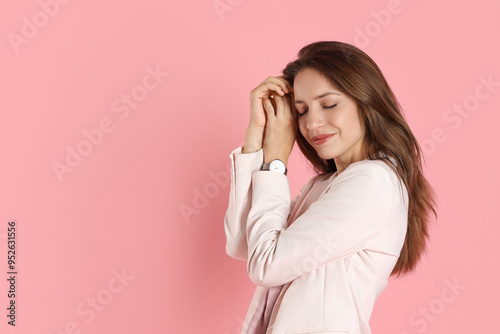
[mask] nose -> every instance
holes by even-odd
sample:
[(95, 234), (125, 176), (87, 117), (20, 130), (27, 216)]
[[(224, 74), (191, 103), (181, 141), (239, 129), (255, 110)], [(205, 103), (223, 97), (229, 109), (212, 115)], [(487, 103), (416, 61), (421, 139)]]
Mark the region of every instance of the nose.
[(322, 126), (324, 124), (324, 120), (322, 114), (318, 111), (315, 110), (315, 108), (310, 108), (305, 116), (306, 116), (306, 128), (309, 130), (314, 130), (318, 127)]

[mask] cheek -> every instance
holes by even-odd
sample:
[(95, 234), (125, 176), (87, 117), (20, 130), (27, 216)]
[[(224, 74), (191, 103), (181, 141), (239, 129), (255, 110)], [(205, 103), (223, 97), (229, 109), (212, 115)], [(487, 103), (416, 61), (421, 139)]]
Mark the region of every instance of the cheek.
[(325, 119), (325, 121), (332, 125), (339, 126), (345, 122), (343, 114), (342, 115), (341, 110), (335, 110), (335, 112), (331, 112), (326, 114)]

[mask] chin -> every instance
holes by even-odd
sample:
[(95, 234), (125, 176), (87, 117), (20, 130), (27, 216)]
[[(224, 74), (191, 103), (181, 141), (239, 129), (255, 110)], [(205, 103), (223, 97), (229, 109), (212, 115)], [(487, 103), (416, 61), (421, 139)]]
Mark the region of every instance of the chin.
[(336, 155), (332, 152), (326, 148), (324, 147), (323, 146), (320, 150), (316, 149), (316, 151), (319, 157), (326, 160), (333, 159)]

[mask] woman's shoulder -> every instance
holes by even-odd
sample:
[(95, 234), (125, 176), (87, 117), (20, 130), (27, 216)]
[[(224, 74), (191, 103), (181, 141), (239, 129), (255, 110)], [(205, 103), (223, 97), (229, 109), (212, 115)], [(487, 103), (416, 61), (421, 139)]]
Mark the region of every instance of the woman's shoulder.
[(387, 175), (392, 172), (391, 168), (383, 160), (377, 159), (372, 160), (366, 159), (352, 163), (344, 170), (339, 174), (337, 171), (333, 172), (325, 172), (313, 175), (303, 187), (310, 187), (317, 183), (326, 182), (333, 183), (343, 181), (351, 178), (361, 174), (368, 174), (372, 176), (380, 176), (380, 174), (385, 174)]
[(397, 161), (392, 157), (380, 151), (372, 155), (370, 160), (369, 158), (352, 163), (341, 173), (340, 172), (339, 178), (342, 176), (346, 177), (356, 175), (361, 173), (362, 174), (378, 175), (379, 176), (382, 174), (392, 178), (398, 177), (397, 170)]
[[(346, 181), (353, 178), (356, 179), (360, 179), (358, 176), (364, 175), (379, 182), (384, 179), (390, 183), (394, 183), (396, 181), (402, 181), (397, 171), (397, 160), (390, 156), (380, 151), (372, 155), (370, 159), (366, 159), (358, 161), (352, 163), (339, 174), (337, 171), (333, 172), (326, 172), (313, 175), (309, 180), (304, 187), (311, 187), (315, 184), (322, 182), (327, 182), (330, 184)], [(357, 182), (357, 180), (353, 180), (352, 181)], [(362, 176), (361, 179), (365, 179)]]
[[(388, 192), (400, 191), (404, 189), (404, 192), (407, 192), (405, 184), (397, 171), (396, 159), (389, 156), (380, 154), (373, 159), (366, 159), (351, 164), (341, 173), (331, 183), (348, 181), (360, 186), (371, 187), (376, 187), (381, 190), (386, 188)], [(385, 160), (379, 157), (387, 157)]]

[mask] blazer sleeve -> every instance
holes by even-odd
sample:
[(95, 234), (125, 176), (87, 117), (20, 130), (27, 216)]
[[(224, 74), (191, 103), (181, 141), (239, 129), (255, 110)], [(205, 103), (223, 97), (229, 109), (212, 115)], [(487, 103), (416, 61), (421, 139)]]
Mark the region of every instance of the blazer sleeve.
[(250, 278), (255, 284), (268, 287), (286, 284), (307, 272), (313, 271), (328, 262), (343, 258), (361, 250), (365, 244), (382, 230), (388, 219), (393, 203), (393, 192), (397, 190), (397, 175), (377, 163), (364, 162), (351, 165), (332, 181), (330, 188), (301, 215), (288, 226), (287, 219), (290, 210), (289, 187), (288, 179), (285, 175), (264, 171), (257, 171), (252, 174), (252, 191), (251, 208), (248, 215), (247, 228), (248, 259), (247, 270)]
[[(252, 173), (259, 171), (264, 161), (263, 156), (263, 148), (256, 152), (246, 153), (242, 153), (242, 145), (232, 151), (229, 156), (231, 162), (229, 203), (225, 214), (224, 225), (226, 240), (226, 253), (233, 258), (246, 261), (248, 258), (248, 251), (246, 231), (246, 227), (249, 211), (252, 205), (251, 199), (252, 195), (251, 180), (252, 182)], [(293, 208), (295, 204), (305, 187), (305, 186), (300, 189), (299, 193), (292, 199), (290, 207)]]
[(247, 242), (245, 226), (247, 218), (251, 205), (251, 177), (253, 172), (260, 170), (263, 163), (263, 148), (256, 152), (246, 153), (242, 153), (243, 145), (232, 151), (229, 156), (231, 162), (229, 203), (225, 215), (224, 224), (226, 239), (226, 253), (233, 258), (241, 260), (247, 260)]

